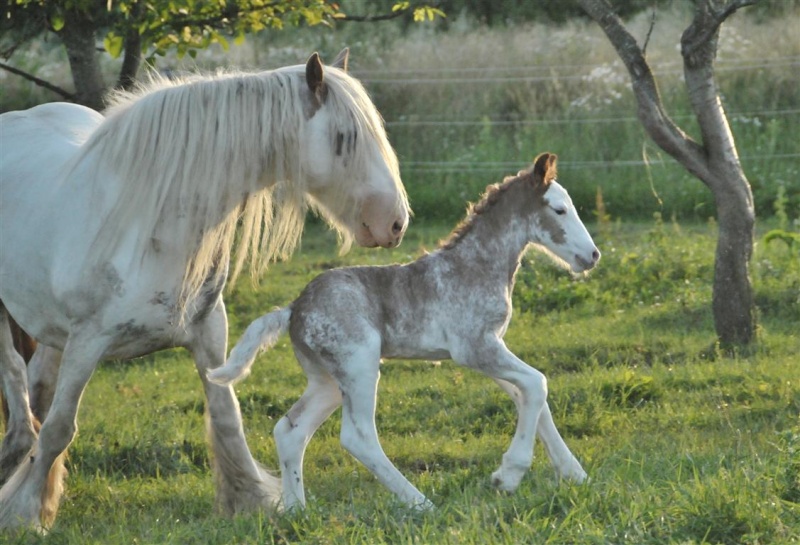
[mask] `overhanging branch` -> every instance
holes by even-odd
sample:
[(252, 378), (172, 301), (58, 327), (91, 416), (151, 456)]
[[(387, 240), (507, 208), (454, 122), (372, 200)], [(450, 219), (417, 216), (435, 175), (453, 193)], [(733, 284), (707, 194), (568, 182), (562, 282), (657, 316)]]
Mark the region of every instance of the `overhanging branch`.
[(63, 89), (37, 77), (31, 74), (4, 63), (0, 62), (0, 68), (34, 83), (39, 86), (47, 89), (70, 101), (75, 101), (76, 99), (75, 95)]

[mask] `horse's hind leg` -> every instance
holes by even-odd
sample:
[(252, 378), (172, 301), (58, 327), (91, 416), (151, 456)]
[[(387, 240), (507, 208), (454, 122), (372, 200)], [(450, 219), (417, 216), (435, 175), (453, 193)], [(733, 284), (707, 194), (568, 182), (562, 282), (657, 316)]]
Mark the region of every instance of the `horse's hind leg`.
[(44, 421), (52, 403), (62, 355), (60, 351), (40, 344), (28, 364), (28, 380), (30, 391), (30, 403), (34, 416), (40, 421)]
[(306, 506), (303, 480), (303, 461), (305, 450), (312, 436), (319, 427), (341, 403), (342, 396), (337, 384), (331, 375), (314, 362), (313, 357), (307, 358), (303, 356), (301, 350), (296, 349), (296, 353), (307, 376), (308, 384), (303, 394), (286, 415), (279, 420), (274, 429), (274, 435), (280, 462), (283, 490), (283, 506), (286, 510)]
[(217, 304), (204, 320), (191, 325), (192, 340), (188, 346), (193, 355), (204, 388), (207, 401), (206, 417), (209, 439), (213, 453), (212, 461), (217, 487), (216, 505), (219, 510), (229, 515), (266, 508), (274, 509), (280, 501), (280, 480), (266, 471), (253, 459), (246, 442), (239, 405), (231, 386), (221, 386), (211, 383), (207, 378), (207, 371), (224, 364), (227, 339), (227, 320), (221, 297)]
[[(577, 482), (584, 482), (586, 474), (581, 465), (566, 444), (555, 426), (548, 403), (545, 403), (537, 424), (537, 433), (543, 444), (550, 460), (559, 477), (573, 480)], [(520, 410), (521, 391), (509, 382), (495, 378), (498, 384), (514, 401), (518, 411)]]
[(41, 428), (38, 439), (30, 456), (30, 462), (21, 464), (0, 491), (0, 529), (23, 526), (31, 526), (35, 528), (48, 527), (54, 520), (63, 490), (63, 466), (60, 460), (77, 431), (76, 418), (81, 396), (99, 360), (104, 354), (107, 347), (108, 339), (88, 330), (71, 333), (64, 351), (63, 361), (50, 411)]
[(37, 436), (35, 429), (33, 416), (30, 409), (25, 361), (14, 347), (8, 314), (0, 302), (0, 379), (4, 398), (7, 402), (9, 411), (5, 435), (0, 446), (0, 485), (6, 482), (11, 474), (32, 448)]

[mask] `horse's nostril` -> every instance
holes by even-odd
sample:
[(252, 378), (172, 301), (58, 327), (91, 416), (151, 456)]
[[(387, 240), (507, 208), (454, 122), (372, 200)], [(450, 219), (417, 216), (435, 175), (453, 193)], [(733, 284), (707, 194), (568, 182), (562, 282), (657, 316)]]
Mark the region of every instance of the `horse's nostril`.
[(392, 230), (394, 234), (398, 234), (402, 231), (403, 227), (402, 223), (399, 221), (395, 221), (392, 227)]
[(596, 262), (599, 260), (600, 256), (600, 255), (599, 251), (595, 249), (592, 254), (593, 261)]

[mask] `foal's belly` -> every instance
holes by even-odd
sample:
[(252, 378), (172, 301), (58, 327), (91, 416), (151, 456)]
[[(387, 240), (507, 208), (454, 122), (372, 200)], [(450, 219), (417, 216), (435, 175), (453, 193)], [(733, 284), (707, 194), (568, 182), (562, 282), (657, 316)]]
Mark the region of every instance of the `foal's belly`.
[(395, 346), (389, 345), (382, 347), (382, 357), (388, 359), (434, 360), (438, 360), (451, 359), (450, 351), (443, 349), (432, 349), (418, 346), (414, 347), (406, 346)]

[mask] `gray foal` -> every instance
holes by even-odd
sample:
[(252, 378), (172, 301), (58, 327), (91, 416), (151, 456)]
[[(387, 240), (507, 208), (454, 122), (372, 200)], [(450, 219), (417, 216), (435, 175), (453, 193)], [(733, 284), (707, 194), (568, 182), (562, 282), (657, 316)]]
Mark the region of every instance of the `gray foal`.
[(284, 509), (305, 505), (302, 465), (305, 448), (316, 430), (338, 406), (342, 405), (341, 444), (406, 504), (422, 510), (433, 504), (392, 465), (380, 445), (374, 419), (381, 358), (428, 359), (452, 359), (458, 364), (482, 372), (493, 379), (513, 398), (518, 414), (516, 432), (499, 468), (492, 475), (492, 483), (501, 490), (514, 491), (533, 461), (534, 436), (538, 434), (558, 475), (581, 483), (587, 475), (556, 429), (547, 401), (546, 376), (514, 356), (502, 341), (512, 314), (511, 296), (518, 267), (527, 248), (532, 245), (577, 274), (595, 267), (601, 256), (563, 187), (556, 182), (556, 156), (545, 152), (536, 158), (533, 167), (488, 188), (483, 198), (437, 250), (405, 265), (352, 267), (329, 270), (312, 280), (293, 304), (255, 319), (235, 346), (226, 365), (210, 372), (210, 380), (225, 385), (245, 377), (259, 351), (273, 346), (282, 333), (289, 331), (294, 351), (307, 376), (308, 386), (300, 399), (276, 425), (274, 432), (282, 474), (282, 499)]

